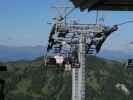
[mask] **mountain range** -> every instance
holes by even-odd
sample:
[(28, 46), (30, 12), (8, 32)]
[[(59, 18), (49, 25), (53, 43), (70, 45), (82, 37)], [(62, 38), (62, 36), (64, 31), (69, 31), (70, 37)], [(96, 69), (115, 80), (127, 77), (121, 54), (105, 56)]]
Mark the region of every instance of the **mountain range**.
[[(32, 60), (38, 57), (43, 56), (46, 49), (46, 47), (44, 46), (39, 45), (37, 46), (19, 46), (21, 47), (15, 46), (10, 46), (0, 45), (0, 61), (3, 62), (11, 61), (24, 60)], [(97, 54), (97, 56), (108, 59), (120, 61), (124, 61), (128, 59), (128, 58), (132, 58), (133, 56), (133, 52), (127, 52), (120, 50), (113, 50), (103, 49), (105, 50), (101, 50), (99, 54)]]
[(118, 61), (123, 62), (127, 61), (127, 59), (132, 58), (133, 58), (133, 52), (129, 52), (120, 50), (109, 50), (105, 49), (107, 50), (101, 50), (101, 52), (97, 55), (100, 57), (106, 58), (107, 59), (114, 60)]
[(0, 45), (0, 61), (5, 62), (5, 61), (9, 61), (24, 60), (32, 60), (36, 58), (36, 57), (43, 56), (44, 52), (44, 48), (45, 50), (44, 46), (23, 46), (19, 47), (15, 46), (10, 46)]

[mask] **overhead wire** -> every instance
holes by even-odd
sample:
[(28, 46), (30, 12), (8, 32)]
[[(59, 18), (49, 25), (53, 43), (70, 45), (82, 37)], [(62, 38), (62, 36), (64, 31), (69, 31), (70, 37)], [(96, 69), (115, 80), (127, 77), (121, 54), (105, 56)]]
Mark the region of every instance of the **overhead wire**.
[(64, 18), (70, 15), (76, 8), (75, 7), (71, 9), (63, 18)]
[(129, 23), (133, 23), (133, 20), (128, 20), (130, 21), (127, 21), (117, 24), (117, 26), (121, 26)]
[(99, 12), (97, 7), (96, 14), (96, 25), (98, 22)]

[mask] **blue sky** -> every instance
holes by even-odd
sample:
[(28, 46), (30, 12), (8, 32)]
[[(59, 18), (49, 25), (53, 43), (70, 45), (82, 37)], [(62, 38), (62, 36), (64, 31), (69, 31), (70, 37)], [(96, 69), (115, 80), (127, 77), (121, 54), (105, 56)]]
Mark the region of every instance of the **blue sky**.
[[(47, 22), (51, 22), (53, 17), (57, 15), (56, 11), (50, 8), (50, 6), (57, 5), (61, 5), (74, 6), (68, 1), (70, 0), (0, 0), (0, 44), (15, 46), (22, 46), (26, 45), (26, 46), (30, 45), (32, 46), (39, 45), (43, 45), (45, 46), (47, 44), (48, 34), (50, 30), (51, 26), (47, 24)], [(104, 44), (103, 48), (108, 49), (114, 49), (118, 50), (127, 48), (129, 42), (133, 40), (133, 23), (129, 23), (131, 24), (127, 24), (120, 27), (119, 30), (111, 35)], [(104, 16), (106, 25), (110, 25), (117, 24), (123, 22), (127, 20), (133, 20), (133, 12), (123, 12), (99, 11), (99, 16)], [(88, 13), (87, 11), (83, 12), (80, 12), (78, 8), (69, 16), (72, 17), (77, 17), (81, 23), (93, 23), (95, 22), (96, 12), (94, 11)]]

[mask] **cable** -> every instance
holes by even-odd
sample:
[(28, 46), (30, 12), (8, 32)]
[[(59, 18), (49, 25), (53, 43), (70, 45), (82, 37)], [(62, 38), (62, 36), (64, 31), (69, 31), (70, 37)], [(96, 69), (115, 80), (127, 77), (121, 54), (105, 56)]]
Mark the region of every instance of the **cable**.
[(119, 24), (116, 25), (119, 26), (130, 23), (133, 23), (133, 20), (129, 20), (131, 21), (126, 21)]
[(44, 64), (46, 67), (47, 63), (47, 50), (46, 53), (44, 55)]
[(96, 25), (98, 21), (98, 15), (99, 17), (98, 10), (97, 8), (96, 13)]
[(64, 18), (70, 15), (76, 8), (72, 8), (64, 17)]

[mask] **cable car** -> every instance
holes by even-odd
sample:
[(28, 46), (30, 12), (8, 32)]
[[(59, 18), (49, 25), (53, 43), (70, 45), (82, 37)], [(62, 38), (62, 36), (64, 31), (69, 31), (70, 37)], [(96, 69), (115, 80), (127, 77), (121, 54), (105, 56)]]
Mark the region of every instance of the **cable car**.
[[(0, 100), (4, 100), (4, 92), (5, 80), (4, 79), (0, 79)], [(7, 71), (7, 67), (3, 65), (0, 66), (0, 71)]]
[(2, 65), (1, 67), (0, 65), (0, 71), (7, 71), (7, 67)]
[(51, 65), (55, 65), (56, 63), (56, 59), (51, 57), (48, 57), (46, 60), (46, 64)]
[(127, 68), (129, 69), (133, 69), (133, 59), (128, 59), (127, 64)]

